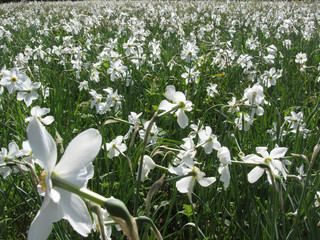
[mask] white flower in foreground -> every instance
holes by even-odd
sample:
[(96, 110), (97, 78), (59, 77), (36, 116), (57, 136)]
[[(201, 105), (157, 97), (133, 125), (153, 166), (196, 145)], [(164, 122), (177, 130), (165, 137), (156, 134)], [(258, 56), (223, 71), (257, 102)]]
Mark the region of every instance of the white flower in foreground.
[(176, 175), (181, 176), (189, 174), (190, 174), (192, 171), (193, 175), (184, 177), (176, 182), (176, 186), (179, 192), (183, 193), (187, 193), (188, 197), (189, 197), (190, 201), (192, 201), (192, 197), (191, 197), (193, 190), (194, 185), (196, 179), (200, 185), (204, 187), (207, 187), (216, 181), (216, 177), (205, 177), (205, 173), (201, 172), (199, 168), (192, 165), (182, 164), (177, 167), (175, 167), (169, 166), (169, 172)]
[(188, 124), (188, 118), (185, 113), (185, 111), (191, 111), (192, 109), (192, 102), (186, 99), (185, 95), (181, 92), (180, 91), (176, 91), (174, 85), (170, 85), (166, 87), (165, 93), (165, 97), (169, 100), (173, 102), (173, 103), (168, 102), (167, 100), (163, 100), (160, 104), (159, 106), (159, 110), (162, 110), (169, 111), (181, 105), (178, 109), (173, 111), (174, 112), (176, 113), (177, 117), (177, 121), (179, 125), (181, 128), (185, 128)]
[(47, 239), (52, 229), (52, 223), (64, 218), (70, 223), (74, 230), (83, 236), (87, 236), (90, 232), (92, 228), (92, 220), (85, 204), (83, 200), (77, 195), (60, 188), (53, 186), (51, 176), (56, 176), (81, 188), (85, 188), (89, 179), (93, 177), (93, 166), (91, 162), (97, 155), (101, 146), (102, 138), (98, 131), (94, 129), (89, 129), (83, 132), (71, 141), (60, 161), (56, 165), (57, 157), (57, 152), (56, 143), (37, 118), (33, 118), (30, 122), (27, 130), (29, 143), (35, 156), (44, 166), (44, 170), (41, 175), (41, 186), (45, 192), (45, 197), (41, 207), (31, 225), (29, 230), (28, 239)]
[[(246, 156), (242, 158), (243, 161), (251, 163), (263, 164), (267, 164), (270, 168), (272, 176), (271, 176), (269, 171), (266, 171), (268, 178), (269, 183), (272, 184), (272, 178), (281, 174), (283, 175), (286, 180), (286, 170), (283, 165), (283, 164), (279, 159), (285, 156), (286, 153), (288, 149), (284, 147), (280, 147), (276, 146), (269, 154), (267, 150), (267, 147), (257, 147), (256, 150), (261, 156), (259, 156), (255, 154), (251, 154)], [(265, 171), (265, 169), (258, 166), (257, 166), (251, 170), (248, 175), (248, 180), (251, 184), (255, 182), (262, 176)]]
[(108, 155), (110, 159), (114, 158), (112, 157), (119, 156), (121, 152), (122, 153), (127, 150), (127, 147), (125, 143), (122, 143), (123, 139), (123, 136), (117, 136), (115, 140), (114, 138), (110, 143), (106, 143), (106, 150), (108, 151)]
[(229, 165), (231, 165), (231, 159), (230, 152), (228, 148), (223, 146), (218, 151), (217, 155), (221, 164), (220, 165), (218, 170), (221, 175), (220, 178), (220, 182), (221, 180), (224, 184), (224, 188), (226, 188), (228, 187), (230, 182), (230, 178)]
[(31, 117), (26, 118), (25, 121), (25, 122), (29, 122), (30, 121), (34, 118), (36, 118), (42, 122), (42, 123), (46, 125), (50, 125), (54, 120), (54, 117), (52, 116), (47, 116), (43, 118), (42, 117), (50, 112), (50, 109), (48, 108), (41, 108), (38, 106), (36, 106), (31, 109)]

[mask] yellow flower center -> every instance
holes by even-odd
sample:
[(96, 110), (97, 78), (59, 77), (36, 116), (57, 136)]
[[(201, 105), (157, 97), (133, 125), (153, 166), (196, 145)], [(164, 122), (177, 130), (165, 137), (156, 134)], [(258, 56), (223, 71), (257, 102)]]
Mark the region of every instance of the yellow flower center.
[(195, 167), (192, 168), (193, 175), (194, 173), (193, 178), (197, 178), (198, 173), (200, 172), (199, 168)]
[(11, 80), (12, 82), (16, 82), (18, 79), (16, 77), (12, 77)]

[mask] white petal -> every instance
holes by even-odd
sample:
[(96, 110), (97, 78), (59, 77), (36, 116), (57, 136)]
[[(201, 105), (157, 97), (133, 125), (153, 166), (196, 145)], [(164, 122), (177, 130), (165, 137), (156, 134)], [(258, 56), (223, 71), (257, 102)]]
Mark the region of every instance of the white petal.
[(32, 150), (32, 151), (38, 160), (42, 162), (45, 169), (48, 172), (52, 171), (55, 165), (57, 157), (57, 152), (56, 145), (53, 139), (36, 117), (34, 117), (30, 122), (28, 126), (27, 133), (30, 146)]
[(262, 163), (264, 162), (264, 158), (262, 158), (259, 156), (255, 154), (250, 154), (244, 157), (242, 157), (242, 160), (249, 163)]
[(216, 178), (214, 177), (204, 177), (202, 178), (197, 178), (197, 180), (201, 186), (206, 187), (207, 187), (216, 181)]
[(176, 186), (179, 192), (183, 193), (187, 193), (190, 199), (191, 199), (191, 196), (193, 189), (195, 181), (195, 178), (192, 176), (187, 177), (183, 178), (176, 182)]
[(41, 118), (41, 122), (46, 125), (50, 125), (54, 120), (54, 117), (52, 116), (46, 116), (45, 118)]
[(178, 91), (174, 93), (172, 101), (176, 103), (183, 102), (185, 103), (186, 102), (186, 98), (184, 94), (182, 92)]
[(229, 170), (228, 165), (226, 166), (220, 165), (219, 170), (220, 175), (221, 173), (220, 180), (221, 181), (224, 183), (224, 187), (225, 189), (228, 188), (230, 182), (230, 178), (231, 178)]
[(184, 111), (180, 111), (178, 115), (177, 121), (179, 125), (181, 128), (185, 128), (188, 124), (188, 118), (185, 113)]
[(210, 154), (212, 152), (213, 148), (213, 142), (211, 141), (212, 142), (208, 142), (204, 145), (203, 146), (204, 149), (206, 154)]
[(170, 103), (166, 100), (164, 100), (162, 101), (161, 102), (158, 109), (161, 110), (169, 111), (174, 107), (177, 105)]
[(284, 156), (286, 153), (288, 149), (289, 148), (283, 147), (276, 147), (278, 148), (274, 148), (270, 153), (270, 156), (273, 158), (279, 158), (284, 157)]
[(267, 150), (267, 147), (256, 147), (256, 149), (257, 153), (261, 154), (264, 158), (268, 158), (269, 156), (269, 154)]
[(255, 182), (263, 175), (264, 171), (264, 169), (259, 167), (260, 166), (258, 166), (254, 168), (249, 172), (248, 176), (248, 180), (250, 183), (254, 183)]
[(28, 240), (44, 240), (48, 238), (52, 229), (52, 223), (62, 219), (63, 215), (62, 211), (57, 204), (53, 202), (49, 199), (45, 198), (43, 203), (41, 207), (36, 216), (31, 224), (28, 235)]
[(231, 162), (231, 158), (229, 149), (227, 147), (223, 146), (224, 147), (221, 147), (218, 151), (217, 155), (219, 159), (222, 164), (230, 164)]
[(84, 202), (79, 196), (66, 191), (61, 189), (59, 189), (59, 191), (61, 195), (61, 199), (60, 203), (61, 207), (63, 210), (64, 214), (65, 214), (63, 218), (69, 221), (69, 222), (75, 231), (77, 231), (80, 235), (85, 236), (89, 236), (87, 235), (91, 232), (92, 226), (92, 222), (91, 217)]
[(172, 85), (170, 85), (166, 87), (165, 92), (165, 97), (170, 100), (173, 101), (174, 97), (176, 91), (174, 86)]
[(93, 129), (88, 129), (80, 134), (71, 141), (66, 150), (60, 161), (53, 170), (62, 178), (67, 177), (68, 174), (72, 173), (76, 173), (81, 169), (87, 166), (97, 155), (101, 147), (102, 139), (101, 135), (97, 130)]
[(77, 174), (70, 174), (64, 177), (64, 181), (65, 180), (74, 184), (78, 186), (79, 187), (86, 187), (89, 180), (93, 177), (94, 173), (94, 168), (92, 163), (89, 163), (87, 166), (77, 171)]

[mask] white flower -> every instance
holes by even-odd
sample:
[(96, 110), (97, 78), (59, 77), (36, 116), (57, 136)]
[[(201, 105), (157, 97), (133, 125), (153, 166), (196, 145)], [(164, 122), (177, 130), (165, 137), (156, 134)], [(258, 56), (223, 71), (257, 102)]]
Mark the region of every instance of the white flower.
[(142, 112), (138, 114), (134, 112), (130, 112), (130, 115), (128, 117), (128, 122), (130, 123), (130, 127), (127, 133), (124, 137), (124, 139), (127, 139), (131, 133), (135, 128), (139, 120), (139, 118), (142, 114)]
[(183, 45), (183, 49), (181, 53), (181, 59), (183, 59), (188, 63), (190, 63), (193, 59), (197, 59), (197, 53), (199, 52), (199, 48), (197, 47), (196, 43), (192, 42), (188, 42)]
[(200, 185), (204, 187), (207, 187), (216, 181), (216, 177), (205, 177), (205, 173), (200, 171), (200, 169), (192, 164), (190, 165), (184, 163), (176, 167), (169, 166), (169, 172), (175, 174), (179, 176), (183, 176), (192, 173), (193, 175), (185, 177), (181, 179), (176, 182), (176, 186), (179, 192), (183, 193), (187, 193), (188, 196), (191, 202), (192, 198), (191, 195), (193, 191), (194, 184), (196, 179)]
[[(276, 146), (269, 154), (267, 150), (267, 147), (256, 147), (256, 151), (262, 156), (259, 156), (255, 154), (251, 154), (246, 156), (242, 158), (243, 161), (251, 163), (255, 163), (259, 164), (262, 163), (267, 164), (270, 168), (272, 176), (271, 176), (269, 171), (265, 172), (267, 173), (269, 183), (272, 184), (272, 180), (275, 176), (279, 176), (279, 174), (282, 174), (286, 180), (286, 171), (282, 163), (279, 159), (285, 156), (286, 153), (288, 149), (284, 147), (280, 147)], [(265, 171), (265, 169), (258, 166), (257, 166), (251, 170), (248, 175), (248, 180), (251, 184), (255, 182), (262, 176)]]
[(199, 138), (198, 146), (199, 145), (201, 145), (204, 149), (206, 154), (210, 154), (211, 153), (213, 149), (218, 150), (221, 146), (218, 140), (217, 139), (217, 135), (216, 137), (213, 133), (212, 135), (212, 131), (211, 127), (207, 126), (203, 129), (198, 132)]
[(110, 142), (111, 143), (106, 143), (106, 150), (108, 151), (108, 155), (110, 159), (111, 159), (116, 156), (116, 157), (120, 155), (120, 153), (122, 153), (127, 150), (127, 147), (125, 143), (122, 143), (123, 139), (123, 136), (117, 136), (117, 137)]
[(236, 98), (234, 97), (232, 97), (232, 100), (227, 102), (228, 103), (227, 107), (229, 107), (228, 112), (233, 113), (239, 112), (240, 110), (240, 109), (237, 102), (236, 103)]
[(219, 95), (219, 93), (217, 89), (215, 88), (217, 88), (217, 84), (215, 84), (209, 83), (209, 85), (206, 89), (207, 93), (207, 95), (211, 97), (216, 97), (214, 96)]
[[(8, 146), (8, 152), (6, 148), (1, 148), (0, 155), (0, 165), (5, 164), (16, 158), (19, 153), (19, 148), (16, 142), (10, 142)], [(7, 166), (3, 167), (0, 167), (0, 172), (3, 176), (3, 178), (6, 178), (12, 172), (11, 167)]]
[(7, 89), (9, 93), (10, 94), (18, 90), (20, 90), (21, 86), (22, 83), (26, 81), (26, 80), (30, 78), (25, 74), (21, 72), (20, 73), (18, 68), (13, 68), (9, 71), (10, 70), (2, 70), (1, 72), (3, 75), (3, 77), (0, 82), (0, 85), (7, 87)]
[(108, 74), (110, 74), (110, 80), (113, 81), (117, 78), (121, 78), (126, 76), (127, 67), (123, 65), (122, 61), (120, 59), (118, 60), (110, 63), (110, 67), (107, 71)]
[(31, 109), (31, 117), (26, 118), (25, 121), (25, 122), (29, 122), (30, 121), (34, 118), (36, 118), (42, 122), (42, 123), (46, 125), (50, 125), (54, 120), (54, 117), (52, 116), (47, 116), (43, 118), (42, 117), (50, 112), (50, 109), (48, 108), (41, 108), (38, 106), (36, 106)]
[[(158, 128), (154, 122), (151, 127), (151, 128), (147, 141), (147, 143), (149, 143), (153, 144), (157, 142), (157, 136), (159, 132)], [(144, 124), (144, 129), (141, 129), (139, 132), (140, 138), (143, 139), (145, 138), (146, 131), (150, 123), (150, 121), (146, 121)]]
[(301, 52), (297, 54), (296, 57), (295, 62), (301, 64), (301, 65), (307, 62), (307, 55), (305, 53), (301, 53)]
[(147, 177), (150, 171), (151, 170), (155, 168), (156, 164), (154, 162), (149, 156), (145, 155), (144, 154), (143, 160), (143, 164), (142, 169), (141, 176), (140, 180), (143, 182)]
[(38, 99), (39, 94), (35, 91), (41, 87), (41, 83), (39, 82), (32, 83), (30, 79), (28, 77), (21, 85), (19, 89), (19, 91), (17, 95), (17, 99), (18, 101), (22, 101), (23, 100), (26, 104), (28, 108), (31, 105), (32, 101)]
[[(95, 214), (93, 214), (93, 225), (92, 227), (94, 231), (101, 231), (97, 215)], [(104, 232), (106, 239), (107, 240), (111, 240), (112, 228), (113, 227), (104, 225)], [(112, 219), (106, 209), (100, 208), (101, 210), (103, 221), (108, 221), (112, 220)], [(100, 233), (100, 238), (103, 239), (101, 234)]]
[(45, 168), (41, 175), (41, 186), (45, 192), (45, 197), (41, 207), (33, 221), (29, 230), (28, 239), (47, 239), (51, 231), (53, 222), (57, 222), (61, 219), (66, 219), (70, 223), (74, 230), (83, 236), (87, 236), (90, 232), (92, 228), (92, 221), (84, 201), (77, 195), (60, 188), (54, 186), (52, 180), (52, 176), (56, 176), (81, 188), (85, 188), (89, 179), (93, 177), (93, 166), (91, 162), (97, 155), (101, 146), (102, 138), (98, 131), (94, 129), (89, 129), (83, 132), (71, 141), (60, 161), (56, 165), (57, 157), (57, 152), (56, 143), (37, 118), (33, 118), (30, 122), (27, 130), (28, 138), (32, 151)]
[(253, 123), (253, 119), (246, 113), (241, 113), (243, 112), (239, 113), (239, 117), (235, 119), (236, 126), (237, 126), (239, 130), (245, 129), (244, 130), (244, 131), (248, 131)]
[(177, 117), (177, 121), (179, 125), (181, 128), (185, 128), (188, 124), (188, 118), (185, 113), (185, 111), (191, 111), (192, 109), (192, 102), (186, 99), (185, 95), (181, 92), (180, 91), (176, 91), (174, 86), (172, 85), (168, 85), (170, 86), (167, 86), (165, 91), (165, 95), (167, 99), (173, 102), (173, 103), (168, 102), (167, 100), (163, 100), (160, 104), (159, 106), (159, 110), (162, 110), (169, 111), (181, 105), (178, 109), (174, 111), (176, 113)]
[(265, 102), (265, 96), (263, 92), (263, 88), (258, 82), (251, 87), (249, 87), (244, 90), (244, 94), (243, 99), (247, 100), (246, 103), (246, 104), (251, 105), (263, 105)]
[(191, 68), (189, 68), (185, 66), (186, 72), (181, 74), (181, 77), (185, 79), (186, 84), (190, 83), (188, 82), (193, 82), (198, 83), (198, 78), (200, 74), (200, 72), (199, 71), (195, 71), (196, 67), (196, 65)]
[(231, 165), (231, 159), (230, 152), (228, 148), (223, 146), (218, 151), (217, 155), (221, 164), (220, 165), (218, 170), (221, 175), (220, 178), (220, 182), (221, 180), (224, 184), (224, 188), (226, 188), (228, 187), (230, 182), (230, 178), (229, 165)]

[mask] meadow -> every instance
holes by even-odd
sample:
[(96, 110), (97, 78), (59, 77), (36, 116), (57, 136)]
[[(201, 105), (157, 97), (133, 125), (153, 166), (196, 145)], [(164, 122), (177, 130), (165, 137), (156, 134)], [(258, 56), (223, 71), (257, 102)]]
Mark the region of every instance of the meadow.
[(69, 1), (63, 2), (29, 2), (0, 4), (0, 239), (256, 239), (318, 239), (320, 232), (320, 181), (319, 172), (320, 130), (320, 4), (315, 2), (209, 1)]

